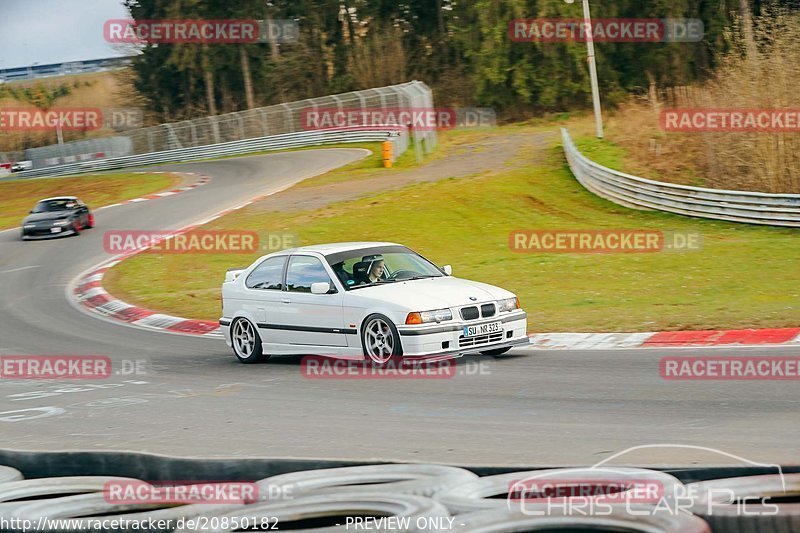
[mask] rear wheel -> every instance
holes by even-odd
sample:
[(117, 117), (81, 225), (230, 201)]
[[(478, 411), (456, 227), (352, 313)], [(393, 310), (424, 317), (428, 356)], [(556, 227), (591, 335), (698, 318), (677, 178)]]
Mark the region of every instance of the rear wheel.
[(239, 361), (246, 364), (258, 363), (265, 362), (270, 356), (264, 354), (260, 337), (254, 325), (248, 320), (244, 318), (237, 318), (231, 325), (231, 338), (233, 351)]
[(363, 324), (361, 338), (365, 356), (367, 360), (379, 365), (382, 365), (389, 361), (391, 357), (401, 355), (402, 353), (399, 335), (394, 325), (391, 320), (384, 316), (379, 314), (374, 314), (367, 317)]
[(93, 228), (95, 224), (94, 223), (94, 215), (90, 212), (87, 216), (86, 228), (89, 229)]

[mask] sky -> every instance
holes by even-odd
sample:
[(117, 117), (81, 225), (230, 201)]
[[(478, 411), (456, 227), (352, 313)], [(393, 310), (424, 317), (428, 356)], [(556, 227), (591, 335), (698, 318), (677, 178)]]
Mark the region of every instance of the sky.
[(103, 36), (103, 25), (106, 20), (131, 18), (122, 5), (122, 0), (0, 0), (0, 69), (29, 66), (35, 64), (59, 63), (128, 55), (132, 55), (132, 49), (106, 43)]

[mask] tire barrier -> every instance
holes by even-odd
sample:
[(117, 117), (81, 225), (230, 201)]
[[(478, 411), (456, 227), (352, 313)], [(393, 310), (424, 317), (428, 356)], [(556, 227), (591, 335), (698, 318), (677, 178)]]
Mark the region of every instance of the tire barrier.
[(41, 498), (45, 496), (59, 496), (68, 494), (72, 495), (84, 493), (101, 492), (108, 482), (137, 482), (132, 478), (127, 478), (103, 476), (76, 476), (32, 479), (22, 480), (20, 475), (19, 481), (0, 484), (0, 502), (19, 501)]
[[(79, 519), (87, 522), (60, 530), (51, 524), (37, 531), (99, 531), (91, 525), (93, 519), (167, 523), (159, 529), (136, 528), (140, 531), (232, 531), (258, 528), (321, 532), (354, 530), (486, 532), (537, 531), (609, 531), (661, 533), (743, 533), (800, 531), (800, 473), (740, 476), (741, 470), (723, 469), (716, 474), (736, 476), (711, 480), (703, 469), (674, 470), (687, 484), (667, 472), (637, 468), (557, 468), (493, 474), (480, 477), (471, 471), (453, 466), (422, 464), (383, 464), (322, 468), (289, 472), (278, 466), (269, 477), (245, 483), (258, 489), (249, 498), (226, 502), (202, 503), (168, 500), (115, 500), (107, 495), (109, 483), (142, 485), (155, 489), (158, 481), (144, 481), (135, 476), (70, 476), (21, 479), (26, 470), (0, 465), (0, 519), (27, 520), (27, 532), (36, 531), (37, 520)], [(656, 502), (633, 499), (636, 484), (643, 481), (662, 487)], [(590, 489), (576, 494), (551, 490), (577, 487)], [(173, 483), (184, 484), (222, 483), (195, 479)], [(168, 471), (176, 479), (194, 474), (188, 471)], [(102, 531), (127, 531), (121, 526), (103, 526)], [(16, 526), (0, 525), (0, 531), (17, 532)], [(577, 501), (585, 503), (572, 508), (564, 503)]]
[(298, 494), (323, 492), (328, 493), (344, 490), (355, 493), (368, 493), (385, 492), (429, 496), (444, 489), (477, 479), (478, 475), (461, 468), (438, 465), (412, 464), (387, 464), (305, 471), (286, 474), (270, 477), (257, 482), (260, 494), (275, 494), (293, 497)]
[(226, 532), (248, 528), (243, 525), (248, 521), (247, 527), (257, 526), (265, 520), (281, 529), (321, 532), (336, 531), (352, 531), (355, 518), (375, 517), (378, 521), (370, 530), (404, 532), (441, 531), (441, 524), (450, 524), (443, 518), (450, 517), (444, 506), (430, 498), (407, 494), (372, 494), (344, 492), (340, 494), (310, 494), (291, 500), (248, 505), (238, 510), (220, 515), (201, 514), (195, 522), (195, 528), (176, 529), (176, 533), (186, 533), (194, 531), (215, 532)]
[(675, 515), (663, 513), (633, 516), (622, 509), (618, 509), (605, 516), (538, 516), (508, 511), (481, 511), (459, 515), (458, 533), (499, 533), (527, 531), (598, 531), (664, 533), (706, 533), (710, 531), (708, 524), (702, 519), (690, 514), (682, 513)]
[(682, 484), (678, 479), (668, 474), (652, 470), (630, 468), (596, 469), (586, 468), (580, 469), (562, 468), (515, 472), (479, 478), (439, 492), (434, 495), (434, 499), (444, 504), (452, 513), (456, 514), (482, 510), (507, 509), (510, 502), (508, 493), (516, 487), (518, 491), (525, 489), (525, 485), (540, 480), (557, 485), (560, 480), (565, 486), (574, 485), (576, 482), (590, 487), (594, 481), (598, 486), (614, 482), (623, 483), (632, 480), (658, 483), (665, 498), (671, 498)]
[(218, 512), (231, 510), (243, 506), (243, 504), (213, 505), (204, 504), (178, 505), (167, 503), (110, 503), (103, 492), (95, 492), (84, 494), (52, 498), (18, 506), (12, 513), (15, 517), (30, 519), (37, 519), (41, 517), (54, 518), (72, 518), (83, 517), (90, 518), (100, 516), (116, 518), (123, 515), (127, 518), (174, 519), (192, 516), (209, 511)]
[(692, 513), (704, 518), (711, 526), (713, 531), (727, 531), (739, 533), (753, 533), (765, 531), (790, 532), (800, 531), (800, 474), (785, 474), (783, 475), (768, 475), (728, 478), (688, 484), (687, 488), (690, 494), (696, 493), (698, 497)]
[(11, 482), (23, 479), (22, 473), (18, 470), (14, 468), (6, 466), (0, 466), (0, 484), (4, 483)]

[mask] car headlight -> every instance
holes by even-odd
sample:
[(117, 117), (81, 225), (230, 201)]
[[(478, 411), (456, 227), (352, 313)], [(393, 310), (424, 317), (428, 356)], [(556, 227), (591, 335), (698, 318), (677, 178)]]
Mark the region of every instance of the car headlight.
[(504, 299), (497, 301), (497, 304), (499, 312), (511, 311), (520, 308), (519, 298), (515, 297)]
[(25, 224), (24, 223), (23, 228), (27, 229), (34, 228), (37, 226), (34, 224)]
[(408, 324), (419, 324), (452, 320), (452, 312), (448, 309), (439, 309), (435, 310), (420, 312), (413, 312), (408, 314), (405, 323)]
[(52, 224), (55, 226), (64, 226), (70, 224), (70, 220), (66, 219), (62, 220), (57, 220)]

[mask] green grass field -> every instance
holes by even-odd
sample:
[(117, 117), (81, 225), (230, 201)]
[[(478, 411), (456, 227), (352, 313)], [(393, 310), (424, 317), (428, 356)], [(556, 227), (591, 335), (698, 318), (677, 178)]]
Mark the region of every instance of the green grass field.
[(166, 174), (113, 173), (59, 178), (43, 178), (0, 182), (0, 230), (19, 226), (22, 220), (40, 199), (60, 195), (79, 196), (91, 208), (95, 208), (167, 189), (181, 180), (177, 176)]
[[(571, 175), (563, 159), (557, 136), (552, 136), (550, 146), (533, 155), (523, 146), (513, 168), (468, 177), (414, 185), (313, 211), (269, 213), (256, 204), (209, 224), (210, 229), (252, 229), (262, 232), (289, 232), (298, 235), (301, 244), (356, 240), (386, 240), (404, 243), (439, 264), (453, 264), (455, 275), (498, 285), (516, 292), (528, 312), (530, 331), (627, 331), (796, 326), (800, 321), (800, 249), (796, 230), (761, 227), (688, 218), (669, 214), (629, 210), (601, 199), (584, 190)], [(216, 320), (220, 313), (219, 288), (227, 268), (248, 265), (255, 256), (211, 255), (161, 255), (146, 253), (123, 262), (110, 271), (105, 285), (110, 292), (132, 303), (186, 317)], [(625, 229), (700, 233), (703, 248), (695, 251), (622, 254), (515, 253), (509, 249), (509, 232), (530, 229), (567, 230)], [(577, 144), (588, 156), (604, 164), (618, 167), (625, 154), (612, 144), (580, 136)], [(503, 135), (505, 127), (484, 135)]]

